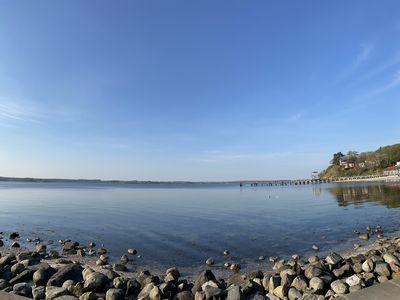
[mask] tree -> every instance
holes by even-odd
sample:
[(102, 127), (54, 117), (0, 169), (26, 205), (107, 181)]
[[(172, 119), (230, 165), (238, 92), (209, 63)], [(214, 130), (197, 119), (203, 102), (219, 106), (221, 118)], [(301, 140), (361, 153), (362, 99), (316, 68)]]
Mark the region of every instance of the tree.
[(340, 165), (340, 159), (345, 155), (341, 152), (338, 152), (333, 155), (333, 159), (331, 160), (331, 164), (336, 165)]

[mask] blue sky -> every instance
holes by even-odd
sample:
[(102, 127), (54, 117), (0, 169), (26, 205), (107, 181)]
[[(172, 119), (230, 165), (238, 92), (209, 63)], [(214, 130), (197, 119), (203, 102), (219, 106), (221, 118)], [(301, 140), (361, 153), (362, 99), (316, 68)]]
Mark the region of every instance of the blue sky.
[(65, 0), (61, 1), (3, 1), (0, 10), (0, 175), (48, 177), (121, 179), (182, 180), (214, 180), (296, 178), (309, 177), (312, 171), (326, 167), (334, 151), (372, 150), (380, 146), (399, 142), (400, 80), (400, 2), (394, 1), (221, 1), (152, 0), (140, 1)]

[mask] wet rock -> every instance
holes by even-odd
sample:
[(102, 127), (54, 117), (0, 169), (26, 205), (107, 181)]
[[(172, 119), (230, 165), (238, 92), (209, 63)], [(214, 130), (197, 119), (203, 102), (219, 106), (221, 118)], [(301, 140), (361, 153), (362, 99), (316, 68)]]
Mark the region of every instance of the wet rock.
[(113, 270), (116, 271), (126, 271), (126, 267), (125, 265), (120, 263), (115, 263), (117, 264), (113, 264)]
[(223, 252), (224, 257), (225, 256), (228, 256), (230, 254), (229, 250), (225, 249)]
[(312, 250), (315, 251), (319, 251), (319, 247), (317, 245), (313, 244), (312, 246)]
[(97, 253), (100, 255), (106, 254), (107, 252), (108, 251), (104, 248), (102, 247), (98, 249)]
[(51, 286), (47, 286), (46, 289), (46, 300), (52, 300), (58, 297), (63, 296), (68, 294), (68, 292), (66, 288), (60, 287)]
[(125, 291), (127, 287), (127, 285), (128, 279), (127, 279), (123, 277), (117, 277), (113, 279), (113, 285), (116, 289), (120, 289)]
[(9, 235), (9, 239), (13, 240), (19, 238), (20, 237), (19, 233), (15, 232), (13, 232)]
[(46, 291), (44, 286), (39, 286), (32, 289), (32, 295), (34, 300), (38, 300), (45, 299), (45, 291)]
[[(4, 279), (0, 279), (0, 290), (2, 290), (8, 287), (9, 285), (8, 281)], [(0, 273), (1, 275), (1, 271)]]
[(290, 286), (292, 282), (297, 275), (295, 271), (291, 269), (287, 269), (280, 272), (281, 282), (280, 284), (283, 286)]
[(314, 277), (310, 279), (309, 285), (312, 290), (316, 293), (322, 292), (324, 289), (324, 281), (318, 277)]
[(319, 261), (319, 257), (315, 255), (314, 255), (312, 257), (311, 255), (308, 259), (308, 262), (312, 264), (317, 262)]
[(343, 260), (342, 256), (337, 253), (334, 252), (332, 253), (325, 258), (327, 259), (325, 259), (327, 263), (331, 265), (335, 265), (339, 263)]
[(278, 261), (274, 264), (273, 269), (274, 270), (280, 270), (283, 266), (284, 268), (285, 262), (283, 259)]
[(137, 254), (137, 250), (134, 248), (129, 248), (127, 252), (129, 253), (127, 254), (136, 255)]
[(82, 273), (83, 268), (79, 265), (75, 264), (71, 264), (64, 266), (57, 270), (49, 279), (47, 283), (48, 286), (52, 286), (61, 287), (64, 282), (68, 280), (72, 280), (75, 282), (79, 282), (83, 280)]
[(210, 266), (213, 265), (214, 265), (214, 259), (211, 257), (206, 260), (206, 264)]
[(209, 285), (206, 285), (204, 289), (205, 295), (207, 300), (208, 299), (217, 299), (222, 298), (225, 294), (223, 290), (217, 287)]
[(369, 240), (369, 234), (367, 233), (360, 233), (359, 235), (359, 239), (362, 240)]
[(48, 254), (49, 258), (54, 259), (55, 259), (59, 258), (59, 254), (58, 251), (54, 250), (50, 250)]
[(124, 255), (121, 256), (120, 261), (122, 264), (126, 264), (130, 261), (129, 260), (128, 256), (124, 254)]
[(234, 263), (232, 263), (229, 268), (234, 272), (238, 272), (241, 268), (240, 264)]
[(346, 283), (339, 279), (331, 283), (331, 287), (333, 291), (337, 294), (346, 294), (348, 291), (348, 285)]
[(258, 259), (260, 260), (258, 261), (264, 261), (265, 260), (265, 256), (261, 255), (261, 257), (260, 255)]
[(109, 283), (109, 279), (103, 274), (98, 272), (93, 272), (88, 275), (84, 283), (84, 286), (85, 290), (89, 291), (98, 292), (103, 292)]
[(125, 299), (125, 295), (123, 291), (124, 290), (118, 289), (109, 289), (106, 293), (106, 300), (123, 300)]

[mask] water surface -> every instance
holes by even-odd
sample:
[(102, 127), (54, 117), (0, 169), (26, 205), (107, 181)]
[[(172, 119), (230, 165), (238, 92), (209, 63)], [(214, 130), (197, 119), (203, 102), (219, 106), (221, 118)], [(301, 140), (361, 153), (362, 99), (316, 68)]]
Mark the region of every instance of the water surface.
[(10, 231), (19, 231), (22, 239), (40, 236), (46, 240), (73, 239), (85, 244), (91, 241), (104, 245), (114, 256), (120, 256), (129, 247), (136, 247), (142, 256), (141, 264), (167, 266), (171, 265), (190, 266), (202, 264), (207, 257), (212, 256), (219, 262), (223, 262), (222, 251), (229, 248), (234, 258), (244, 263), (256, 261), (259, 256), (302, 254), (310, 254), (310, 246), (315, 243), (320, 247), (322, 253), (349, 248), (355, 242), (360, 242), (353, 233), (353, 229), (362, 229), (367, 225), (382, 225), (387, 233), (397, 232), (400, 224), (400, 185), (395, 183), (387, 184), (323, 184), (317, 185), (258, 187), (240, 187), (235, 184), (131, 184), (69, 183), (36, 183), (0, 182), (0, 229), (6, 237)]

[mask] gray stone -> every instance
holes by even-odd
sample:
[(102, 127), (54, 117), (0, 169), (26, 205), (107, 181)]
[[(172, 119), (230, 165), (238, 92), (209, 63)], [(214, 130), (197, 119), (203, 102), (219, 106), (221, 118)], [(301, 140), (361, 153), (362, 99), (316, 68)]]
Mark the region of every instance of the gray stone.
[(31, 297), (32, 293), (32, 290), (31, 285), (27, 284), (29, 283), (23, 282), (25, 283), (18, 283), (13, 286), (13, 290), (15, 294), (22, 296), (29, 297)]
[(93, 272), (88, 275), (84, 283), (84, 287), (86, 291), (100, 292), (104, 291), (108, 284), (109, 284), (109, 280), (108, 277), (101, 273), (97, 272)]
[(61, 287), (64, 282), (68, 280), (72, 280), (75, 282), (79, 282), (83, 280), (82, 273), (82, 268), (80, 265), (74, 264), (71, 264), (64, 266), (57, 270), (49, 279), (47, 283), (48, 286), (54, 286)]
[(149, 295), (149, 299), (152, 300), (161, 300), (162, 294), (161, 296), (161, 292), (159, 288), (160, 287), (154, 286), (152, 290), (150, 291)]
[(79, 300), (96, 300), (97, 298), (96, 294), (93, 292), (86, 292), (82, 294), (79, 298)]
[(291, 285), (291, 286), (295, 288), (299, 291), (304, 292), (306, 291), (308, 287), (308, 283), (306, 278), (302, 275), (298, 275), (293, 281)]
[(0, 258), (0, 267), (3, 267), (9, 264), (15, 259), (15, 255), (13, 254), (9, 254), (7, 255), (6, 255)]
[(44, 267), (40, 268), (33, 273), (33, 281), (36, 286), (45, 285), (47, 284), (47, 282), (52, 275), (56, 272), (54, 269), (49, 266), (48, 267)]
[(33, 270), (26, 269), (28, 270), (25, 270), (9, 281), (11, 285), (17, 284), (18, 283), (27, 282), (31, 280), (34, 272)]
[(148, 283), (140, 292), (137, 297), (137, 299), (149, 299), (149, 296), (151, 291), (154, 287), (154, 283), (150, 282), (152, 283)]
[(398, 259), (398, 258), (393, 255), (389, 253), (385, 253), (383, 256), (384, 261), (389, 264), (394, 263), (392, 264), (399, 265), (400, 265), (400, 263)]
[(332, 253), (325, 258), (327, 259), (325, 259), (327, 263), (331, 265), (335, 265), (339, 263), (343, 260), (342, 256), (341, 256), (337, 253), (334, 252)]
[(373, 263), (372, 259), (367, 259), (362, 265), (362, 269), (363, 271), (368, 273), (373, 271), (374, 267), (374, 261)]
[(106, 300), (123, 300), (125, 299), (125, 295), (123, 291), (124, 290), (118, 289), (109, 289), (106, 293)]
[(128, 279), (121, 277), (117, 277), (113, 279), (113, 286), (117, 289), (119, 289), (126, 290)]
[(67, 289), (62, 287), (48, 286), (46, 288), (46, 300), (52, 300), (58, 297), (65, 295), (69, 294), (68, 293)]
[(381, 276), (384, 276), (389, 277), (391, 274), (390, 270), (387, 264), (383, 262), (377, 262), (375, 266), (374, 272)]
[(196, 280), (192, 289), (192, 294), (194, 294), (198, 291), (201, 291), (202, 287), (202, 285), (208, 281), (216, 279), (214, 275), (211, 271), (212, 270), (206, 270), (199, 274), (199, 275)]
[(344, 294), (348, 293), (348, 285), (341, 280), (337, 280), (333, 282), (332, 281), (331, 286), (332, 290), (337, 294)]
[(23, 271), (25, 270), (25, 266), (21, 263), (18, 263), (14, 264), (11, 268), (11, 272), (14, 274), (19, 274)]
[(193, 298), (193, 296), (191, 292), (189, 291), (183, 291), (178, 293), (174, 296), (173, 300), (192, 300)]
[(236, 285), (231, 285), (227, 290), (227, 296), (226, 300), (243, 300), (243, 297), (240, 290), (240, 287)]
[(324, 290), (324, 281), (318, 277), (314, 277), (310, 279), (309, 285), (312, 290), (317, 293), (318, 293)]
[(289, 300), (300, 300), (302, 297), (302, 293), (295, 288), (293, 287), (291, 288), (290, 288), (288, 292), (288, 296)]
[(136, 298), (138, 294), (139, 294), (141, 290), (141, 286), (139, 282), (135, 279), (130, 279), (129, 281), (128, 279), (126, 291), (127, 296), (135, 297)]
[(322, 269), (314, 265), (309, 265), (304, 271), (304, 276), (305, 274), (306, 278), (311, 279), (311, 278), (320, 276), (322, 273)]
[(275, 275), (271, 276), (269, 283), (269, 287), (268, 289), (270, 293), (274, 294), (274, 290), (279, 286), (280, 286), (281, 279), (279, 275)]
[[(4, 279), (0, 279), (0, 290), (2, 290), (8, 287), (9, 285), (8, 281)], [(0, 272), (1, 274), (1, 270)]]
[(46, 291), (44, 286), (40, 286), (33, 288), (32, 291), (33, 298), (34, 300), (38, 300), (45, 299), (45, 291)]

